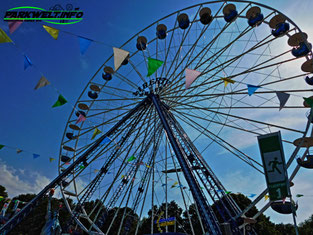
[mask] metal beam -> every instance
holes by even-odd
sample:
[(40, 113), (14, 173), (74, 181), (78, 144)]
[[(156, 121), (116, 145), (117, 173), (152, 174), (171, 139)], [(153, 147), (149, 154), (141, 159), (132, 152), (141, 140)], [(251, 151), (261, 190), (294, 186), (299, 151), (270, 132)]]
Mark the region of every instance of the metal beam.
[(208, 203), (199, 185), (188, 166), (187, 162), (179, 145), (170, 127), (168, 121), (167, 123), (166, 115), (162, 109), (159, 98), (154, 94), (150, 94), (149, 96), (152, 102), (155, 107), (160, 118), (164, 128), (170, 141), (172, 147), (175, 153), (182, 170), (190, 188), (193, 196), (194, 197), (200, 212), (203, 221), (208, 232), (211, 234), (221, 235), (222, 234), (217, 220), (212, 209)]

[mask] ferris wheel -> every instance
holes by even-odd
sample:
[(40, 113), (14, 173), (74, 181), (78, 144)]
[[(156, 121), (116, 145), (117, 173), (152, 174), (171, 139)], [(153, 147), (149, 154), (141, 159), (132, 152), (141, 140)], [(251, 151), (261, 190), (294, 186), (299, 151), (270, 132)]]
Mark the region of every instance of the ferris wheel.
[[(302, 149), (304, 137), (312, 137), (308, 133), (310, 122), (306, 114), (310, 106), (302, 100), (311, 90), (304, 78), (313, 72), (311, 45), (307, 42), (307, 35), (301, 31), (295, 23), (278, 11), (262, 4), (239, 0), (235, 1), (213, 1), (192, 6), (173, 13), (155, 22), (134, 35), (115, 51), (129, 52), (119, 67), (114, 64), (114, 54), (110, 56), (92, 77), (79, 97), (66, 125), (60, 150), (59, 167), (60, 174), (79, 159), (80, 163), (73, 168), (70, 174), (62, 179), (61, 190), (66, 205), (76, 223), (84, 231), (96, 234), (141, 234), (142, 220), (149, 213), (150, 233), (174, 231), (169, 219), (173, 216), (169, 208), (172, 201), (177, 202), (186, 212), (184, 221), (175, 221), (176, 230), (189, 234), (207, 233), (221, 234), (221, 223), (227, 223), (234, 234), (241, 234), (242, 223), (240, 219), (265, 196), (266, 190), (260, 193), (249, 207), (240, 209), (223, 184), (223, 179), (211, 165), (215, 160), (226, 169), (252, 169), (256, 176), (264, 179), (263, 167), (258, 153), (256, 136), (280, 130), (282, 134), (288, 168), (297, 156), (305, 157), (308, 148)], [(283, 104), (279, 98), (280, 93), (288, 97)], [(186, 81), (188, 76), (193, 77), (192, 81)], [(277, 201), (276, 210), (281, 210)], [(260, 212), (268, 208), (268, 203)], [(300, 140), (294, 145), (295, 138)]]

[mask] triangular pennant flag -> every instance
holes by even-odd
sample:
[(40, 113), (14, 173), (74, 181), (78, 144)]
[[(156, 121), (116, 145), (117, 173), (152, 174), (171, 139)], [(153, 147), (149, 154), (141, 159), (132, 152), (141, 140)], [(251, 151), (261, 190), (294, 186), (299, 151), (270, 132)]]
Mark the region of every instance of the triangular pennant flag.
[(132, 161), (136, 159), (137, 158), (132, 155), (130, 158), (129, 157), (127, 161), (129, 162)]
[(95, 173), (99, 172), (99, 170), (97, 169), (95, 169), (94, 172)]
[(52, 107), (58, 107), (63, 105), (67, 103), (67, 101), (61, 94), (60, 96), (59, 94), (58, 99)]
[(121, 175), (121, 179), (123, 179), (125, 176), (126, 175)]
[(224, 192), (224, 190), (220, 189), (218, 189), (217, 192)]
[(79, 167), (80, 169), (84, 169), (86, 167), (84, 165), (80, 165)]
[(303, 197), (305, 195), (301, 194), (297, 194), (296, 197)]
[(264, 195), (265, 201), (269, 199), (269, 195), (265, 195), (265, 197)]
[(248, 93), (249, 97), (250, 96), (255, 93), (255, 92), (259, 87), (260, 89), (260, 86), (256, 86), (248, 84), (247, 83)]
[(0, 143), (0, 150), (6, 145), (1, 145)]
[(291, 95), (283, 92), (276, 92), (276, 94), (280, 102), (280, 106), (279, 110), (280, 110), (284, 107), (290, 96)]
[(51, 162), (55, 160), (55, 158), (49, 158), (50, 163)]
[(248, 197), (252, 198), (256, 196), (256, 194), (251, 193)]
[(91, 139), (93, 139), (99, 134), (103, 132), (97, 128), (95, 128), (94, 132)]
[(8, 21), (8, 23), (10, 34), (13, 34), (16, 29), (17, 31), (17, 28), (24, 22), (22, 21)]
[(111, 139), (108, 137), (106, 137), (101, 141), (100, 145), (101, 145), (111, 142)]
[(152, 167), (147, 164), (144, 165), (148, 168), (150, 168)]
[(172, 184), (171, 188), (174, 188), (178, 183), (176, 180), (173, 185)]
[(84, 55), (90, 45), (93, 40), (79, 36), (78, 35), (80, 46), (80, 52), (83, 56)]
[(30, 66), (32, 66), (32, 63), (30, 59), (25, 55), (24, 56), (24, 70), (25, 70)]
[(12, 42), (12, 41), (4, 31), (0, 28), (0, 43), (3, 43)]
[(151, 76), (152, 74), (156, 72), (156, 70), (165, 62), (156, 59), (150, 58), (148, 58), (148, 72), (147, 77)]
[(23, 150), (19, 149), (16, 149), (17, 154), (21, 153)]
[(38, 154), (33, 154), (33, 158), (35, 159), (40, 157), (40, 155)]
[(129, 52), (118, 48), (113, 47), (114, 57), (114, 63), (115, 71), (117, 71), (124, 61), (129, 55)]
[(86, 118), (84, 115), (80, 114), (76, 122), (76, 124), (81, 123), (79, 122), (83, 122), (87, 119)]
[(313, 108), (313, 99), (311, 98), (304, 98), (306, 97), (303, 98), (308, 105)]
[(229, 83), (234, 84), (235, 82), (235, 81), (230, 79), (230, 78), (225, 77), (220, 79), (224, 81), (225, 88), (227, 86), (228, 84)]
[(40, 88), (51, 84), (50, 83), (43, 75), (38, 82), (34, 89), (36, 90)]
[(59, 30), (49, 26), (43, 25), (43, 27), (56, 41), (59, 35)]
[(201, 72), (194, 70), (193, 70), (186, 68), (185, 73), (185, 89), (188, 89), (190, 86), (194, 81), (201, 73)]
[(66, 162), (65, 165), (70, 165), (70, 162)]
[(230, 194), (232, 192), (230, 191), (225, 191), (226, 194)]
[(165, 184), (165, 182), (163, 185), (162, 183), (162, 187), (167, 185)]

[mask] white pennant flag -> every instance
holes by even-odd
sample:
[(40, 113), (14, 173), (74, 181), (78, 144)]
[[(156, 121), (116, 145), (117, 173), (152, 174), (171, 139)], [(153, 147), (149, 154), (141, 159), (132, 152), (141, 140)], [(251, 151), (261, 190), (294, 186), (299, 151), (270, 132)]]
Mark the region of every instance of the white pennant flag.
[(201, 72), (194, 70), (193, 70), (186, 68), (185, 73), (185, 78), (186, 80), (185, 85), (186, 83), (186, 88), (187, 90), (194, 81), (201, 73)]
[(36, 90), (40, 88), (51, 84), (50, 83), (43, 75), (38, 82), (35, 88), (34, 89)]
[(114, 57), (114, 63), (115, 71), (117, 71), (122, 64), (125, 59), (129, 56), (129, 52), (118, 48), (113, 47)]
[(283, 92), (276, 92), (276, 94), (280, 102), (280, 106), (279, 110), (280, 110), (284, 107), (290, 96), (291, 95)]

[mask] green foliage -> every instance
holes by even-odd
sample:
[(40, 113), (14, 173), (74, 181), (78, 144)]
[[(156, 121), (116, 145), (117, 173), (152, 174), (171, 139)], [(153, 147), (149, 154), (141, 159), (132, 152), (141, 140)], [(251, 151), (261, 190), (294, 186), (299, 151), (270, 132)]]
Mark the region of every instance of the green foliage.
[[(144, 217), (139, 221), (139, 216), (130, 208), (114, 208), (107, 211), (103, 209), (103, 213), (105, 213), (105, 221), (101, 228), (104, 232), (111, 226), (109, 234), (116, 235), (121, 227), (121, 235), (125, 230), (125, 221), (129, 224), (129, 234), (134, 234), (138, 223), (139, 223), (138, 235), (150, 234), (151, 230), (151, 221), (155, 221), (159, 218), (165, 218), (166, 204), (164, 203), (159, 207), (155, 205), (153, 209), (153, 220), (152, 217), (152, 209), (148, 211), (147, 217)], [(168, 231), (173, 232), (176, 228), (176, 232), (188, 234), (192, 234), (192, 229), (189, 222), (190, 219), (193, 225), (193, 230), (195, 234), (203, 234), (201, 224), (197, 212), (195, 204), (190, 205), (187, 212), (182, 209), (174, 200), (167, 204), (168, 212), (167, 217), (176, 217), (176, 226), (172, 225), (168, 226)], [(17, 225), (9, 234), (12, 235), (25, 235), (40, 234), (41, 231), (46, 221), (45, 217), (47, 212), (48, 197), (46, 195), (39, 203), (32, 212)], [(257, 222), (254, 226), (255, 231), (259, 234), (264, 235), (295, 235), (294, 225), (290, 224), (275, 224), (271, 222), (269, 217), (262, 214), (257, 218)], [(59, 220), (64, 233), (70, 219), (70, 215), (64, 206), (59, 207), (64, 203), (62, 199), (53, 198), (51, 202), (52, 210), (59, 210)], [(304, 235), (313, 235), (313, 214), (311, 217), (299, 225), (299, 234)], [(246, 208), (252, 201), (241, 194), (230, 194), (241, 209)], [(13, 215), (12, 209), (14, 204), (13, 201), (17, 199), (23, 202), (29, 202), (34, 198), (35, 194), (22, 194), (12, 199), (12, 203), (8, 209), (7, 215)], [(84, 208), (88, 214), (94, 209), (95, 205), (104, 208), (101, 203), (92, 201), (84, 204)], [(254, 207), (247, 213), (247, 217), (252, 217), (259, 211)], [(0, 185), (0, 196), (8, 197), (5, 187)], [(159, 233), (157, 225), (153, 223), (153, 233)], [(127, 215), (122, 226), (121, 225), (123, 214)], [(72, 200), (67, 200), (72, 208), (74, 206)], [(213, 210), (217, 211), (217, 207), (218, 203), (212, 206)], [(91, 213), (92, 220), (97, 213)], [(4, 199), (0, 204), (2, 209)], [(162, 227), (163, 232), (165, 232), (165, 227)], [(87, 225), (87, 221), (81, 221)], [(221, 216), (217, 218), (221, 221)], [(23, 204), (18, 207), (22, 208)], [(114, 218), (113, 224), (111, 224)]]
[(0, 186), (0, 196), (3, 196), (4, 198), (8, 197), (8, 195), (6, 191), (6, 188), (1, 185)]

